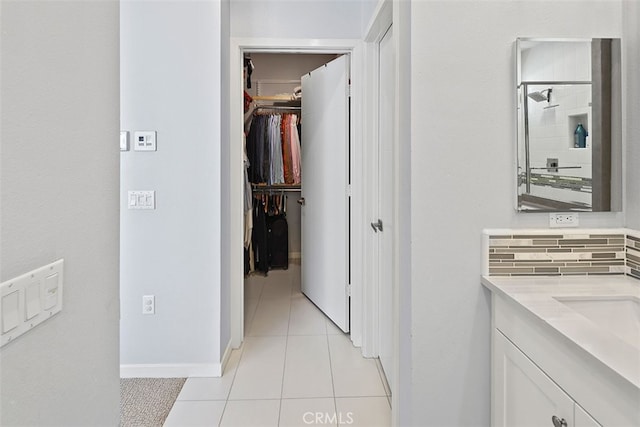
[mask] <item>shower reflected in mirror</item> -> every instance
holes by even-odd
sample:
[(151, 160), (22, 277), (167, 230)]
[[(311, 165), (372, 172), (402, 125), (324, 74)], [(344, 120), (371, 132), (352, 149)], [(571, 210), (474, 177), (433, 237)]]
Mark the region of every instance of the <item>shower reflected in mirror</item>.
[(517, 206), (518, 211), (613, 211), (621, 209), (621, 179), (620, 44), (618, 39), (568, 40), (532, 39), (517, 39), (517, 74), (518, 126), (517, 145), (518, 149)]

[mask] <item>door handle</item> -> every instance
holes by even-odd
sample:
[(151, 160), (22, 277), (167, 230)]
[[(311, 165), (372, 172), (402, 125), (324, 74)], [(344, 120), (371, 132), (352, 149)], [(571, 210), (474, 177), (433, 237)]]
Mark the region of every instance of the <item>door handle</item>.
[(373, 222), (372, 221), (371, 226), (376, 233), (379, 231), (383, 232), (383, 223), (381, 219), (380, 220), (379, 218), (377, 222)]
[(304, 197), (299, 199), (298, 198), (297, 203), (298, 203), (302, 206), (306, 205), (305, 204), (305, 199)]

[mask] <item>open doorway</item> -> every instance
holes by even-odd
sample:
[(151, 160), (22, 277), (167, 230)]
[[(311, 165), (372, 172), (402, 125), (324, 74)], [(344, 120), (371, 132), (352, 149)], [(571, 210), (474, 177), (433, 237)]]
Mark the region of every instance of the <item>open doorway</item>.
[[(306, 122), (302, 121), (303, 79), (307, 90), (311, 91), (310, 81), (341, 64), (332, 63), (342, 55), (327, 54), (252, 52), (244, 51), (243, 96), (245, 164), (246, 169), (244, 227), (244, 336), (274, 335), (287, 333), (290, 315), (293, 332), (325, 330), (327, 326), (321, 313), (325, 312), (344, 331), (349, 331), (347, 295), (338, 295), (337, 304), (343, 304), (337, 316), (332, 311), (336, 303), (329, 298), (325, 284), (333, 281), (324, 277), (323, 255), (316, 246), (331, 245), (329, 256), (341, 250), (345, 253), (332, 263), (334, 277), (348, 284), (348, 198), (344, 188), (348, 183), (348, 95), (341, 97), (343, 112), (329, 111), (334, 116), (325, 118), (334, 127), (343, 126), (342, 135), (332, 138), (317, 134), (323, 130), (309, 111), (326, 109), (325, 100), (312, 93), (305, 100)], [(344, 182), (325, 182), (323, 170), (318, 167), (320, 150), (314, 150), (314, 139), (324, 145), (329, 141), (332, 147), (319, 147), (329, 150), (331, 168), (344, 163)], [(318, 176), (323, 187), (343, 195), (336, 203), (329, 201), (313, 207), (318, 195), (310, 197), (309, 187)], [(343, 221), (345, 229), (333, 236), (317, 235), (319, 225), (323, 220), (333, 224)], [(342, 59), (343, 85), (348, 85), (348, 56)], [(341, 216), (338, 212), (334, 221), (327, 217), (342, 203), (346, 206)], [(307, 227), (303, 252), (302, 223), (315, 225)], [(343, 278), (337, 268), (339, 263), (343, 263)], [(324, 205), (331, 205), (329, 212), (321, 212)], [(344, 244), (332, 245), (342, 239)], [(302, 312), (308, 315), (296, 319)], [(303, 271), (309, 277), (303, 280)], [(332, 87), (340, 83), (331, 81)], [(313, 159), (303, 158), (310, 154)]]
[[(295, 74), (309, 74), (309, 71), (294, 67), (291, 74), (282, 73), (278, 75), (277, 69), (288, 62), (283, 59), (298, 61), (302, 67), (312, 68), (328, 59), (344, 56), (349, 64), (349, 69), (353, 75), (354, 47), (335, 40), (319, 48), (318, 41), (304, 41), (296, 46), (272, 45), (262, 39), (254, 42), (232, 43), (231, 100), (231, 141), (242, 140), (244, 129), (243, 105), (240, 101), (247, 83), (240, 72), (244, 67), (244, 57), (250, 55), (256, 69), (252, 71), (252, 93), (258, 98), (278, 95), (284, 85), (296, 83)], [(244, 237), (245, 233), (244, 216), (239, 215), (241, 202), (244, 172), (241, 167), (244, 154), (238, 145), (231, 144), (231, 223), (232, 227), (231, 292), (231, 331), (233, 348), (239, 347), (246, 334), (244, 284), (245, 262)], [(340, 326), (343, 331), (350, 330), (353, 343), (361, 346), (362, 329), (361, 312), (362, 308), (360, 275), (362, 266), (360, 260), (349, 257), (349, 253), (361, 253), (360, 224), (356, 225), (361, 216), (355, 214), (354, 205), (361, 206), (361, 193), (348, 183), (343, 190), (345, 197), (351, 192), (351, 211), (347, 200), (345, 215), (346, 227), (343, 238), (351, 245), (351, 251), (345, 250), (346, 265), (351, 274), (347, 274), (342, 284), (344, 295), (348, 297), (348, 282), (351, 277), (351, 287), (350, 306), (351, 321)], [(303, 222), (302, 207), (296, 202), (304, 197), (302, 185), (298, 194), (295, 190), (288, 193), (286, 205), (290, 233), (287, 240), (290, 244), (289, 257), (292, 262), (304, 264), (303, 238), (298, 233), (298, 224)], [(354, 113), (358, 106), (353, 107), (346, 123), (350, 147), (345, 147), (346, 169), (345, 176), (361, 170), (361, 162), (354, 161), (354, 154), (362, 140), (358, 130), (360, 126), (360, 112)], [(272, 68), (261, 78), (255, 61), (263, 61), (264, 69)], [(266, 190), (267, 194), (286, 195), (273, 187)], [(354, 105), (354, 82), (351, 80), (351, 101)], [(320, 307), (322, 302), (314, 301)], [(303, 133), (305, 128), (303, 119)]]

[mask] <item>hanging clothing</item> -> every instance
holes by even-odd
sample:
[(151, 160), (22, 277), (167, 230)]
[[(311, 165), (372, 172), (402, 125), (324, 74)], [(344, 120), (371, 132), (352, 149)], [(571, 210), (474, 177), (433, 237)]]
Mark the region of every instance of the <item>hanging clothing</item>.
[(264, 163), (265, 121), (266, 116), (260, 115), (256, 115), (252, 121), (247, 140), (247, 152), (249, 164), (248, 175), (249, 181), (252, 183), (265, 183), (266, 181), (264, 171)]
[[(244, 226), (245, 230), (244, 235), (244, 243), (245, 251), (250, 246), (253, 224), (252, 215), (252, 191), (251, 184), (249, 180), (248, 171), (250, 164), (247, 152), (246, 138), (247, 136), (246, 131), (243, 135), (243, 161), (244, 183)], [(245, 114), (250, 112), (253, 100), (249, 94), (245, 90), (244, 95), (244, 110)]]
[(269, 268), (288, 269), (288, 224), (286, 218), (286, 196), (271, 196), (269, 199), (269, 207), (267, 217), (268, 243), (267, 243), (269, 258)]
[[(270, 269), (288, 269), (288, 224), (286, 218), (286, 203), (287, 197), (283, 195), (255, 195), (253, 217), (254, 225), (251, 244), (253, 255), (253, 264), (256, 271), (267, 274)], [(249, 260), (245, 260), (251, 269)], [(251, 255), (246, 251), (244, 255)]]
[(267, 228), (265, 210), (265, 206), (264, 201), (260, 200), (254, 203), (253, 215), (253, 222), (254, 222), (252, 243), (254, 255), (254, 261), (255, 269), (266, 274), (269, 270), (267, 239)]
[(252, 120), (247, 139), (247, 153), (249, 166), (248, 171), (248, 179), (251, 183), (272, 185), (281, 184), (301, 184), (301, 167), (300, 140), (298, 130), (298, 116), (294, 114), (256, 114)]
[(246, 146), (246, 137), (243, 137), (243, 152), (244, 186), (244, 211), (246, 212), (252, 210), (252, 192), (251, 185), (249, 179), (249, 175), (248, 171), (250, 166), (250, 162), (248, 156)]
[(296, 120), (292, 120), (290, 133), (291, 137), (292, 167), (293, 165), (293, 184), (300, 184), (302, 175), (301, 166), (301, 145), (297, 125), (297, 116)]
[(283, 115), (283, 118), (281, 126), (282, 144), (283, 165), (284, 173), (284, 180), (285, 184), (294, 184), (292, 151), (291, 146), (291, 121), (294, 115), (286, 114), (288, 115)]
[(269, 119), (269, 157), (270, 161), (269, 163), (270, 171), (268, 184), (271, 185), (284, 183), (282, 148), (281, 129), (281, 115), (272, 115)]

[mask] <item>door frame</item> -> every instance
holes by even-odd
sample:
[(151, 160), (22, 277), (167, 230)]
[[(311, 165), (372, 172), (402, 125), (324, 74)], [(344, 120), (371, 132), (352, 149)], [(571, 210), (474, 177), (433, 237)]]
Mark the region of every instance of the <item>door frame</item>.
[(363, 131), (372, 117), (364, 114), (364, 75), (363, 44), (361, 40), (351, 39), (277, 39), (255, 38), (231, 38), (229, 79), (230, 135), (229, 141), (223, 142), (229, 144), (229, 200), (228, 211), (230, 240), (229, 244), (230, 254), (229, 276), (230, 284), (230, 310), (231, 348), (240, 348), (244, 338), (244, 257), (243, 238), (244, 234), (243, 215), (243, 193), (244, 177), (242, 139), (244, 130), (243, 119), (243, 92), (244, 88), (242, 74), (244, 52), (277, 53), (330, 53), (350, 55), (351, 83), (351, 147), (350, 158), (351, 180), (351, 219), (350, 235), (351, 245), (351, 308), (350, 312), (351, 332), (351, 340), (355, 346), (363, 347), (363, 355), (369, 354), (364, 349), (369, 345), (363, 337), (372, 335), (371, 328), (378, 328), (375, 324), (363, 320), (363, 311), (368, 302), (363, 299), (363, 289), (371, 286), (364, 286), (363, 275), (365, 267), (364, 256), (364, 231), (366, 226), (365, 215), (364, 195), (368, 188), (367, 180), (358, 177), (364, 177), (364, 165), (368, 159), (363, 144)]
[[(395, 26), (394, 14), (398, 13), (398, 2), (391, 0), (385, 0), (378, 3), (364, 36), (367, 71), (365, 105), (367, 106), (365, 123), (371, 124), (364, 127), (364, 135), (369, 153), (365, 166), (365, 172), (368, 183), (365, 197), (367, 219), (372, 222), (377, 220), (379, 188), (377, 183), (379, 134), (376, 122), (380, 98), (379, 85), (379, 44), (391, 26)], [(398, 262), (399, 246), (398, 199), (399, 190), (399, 126), (400, 80), (402, 71), (399, 67), (399, 37), (394, 29), (394, 47), (396, 55), (394, 118), (396, 125), (394, 129), (392, 173), (394, 177), (394, 223), (391, 228), (394, 232), (393, 240), (392, 281), (392, 292), (393, 296), (392, 307), (392, 370), (393, 382), (391, 386), (392, 425), (400, 425), (400, 309), (400, 286)], [(369, 319), (379, 319), (380, 282), (378, 265), (380, 256), (378, 242), (375, 233), (371, 232), (365, 236), (366, 264), (372, 268), (366, 268), (364, 280), (368, 285), (365, 289), (365, 315)], [(362, 339), (368, 343), (371, 356), (378, 356), (380, 351), (380, 339), (378, 327), (364, 331), (371, 334)]]

